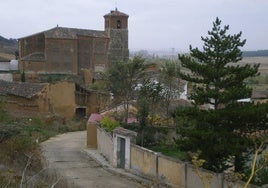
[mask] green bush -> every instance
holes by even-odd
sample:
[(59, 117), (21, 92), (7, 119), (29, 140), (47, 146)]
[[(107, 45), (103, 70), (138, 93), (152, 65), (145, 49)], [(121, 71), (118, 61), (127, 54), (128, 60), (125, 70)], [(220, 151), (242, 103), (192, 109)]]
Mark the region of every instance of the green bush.
[(34, 118), (30, 119), (31, 125), (36, 127), (43, 128), (44, 128), (46, 124), (45, 123), (45, 122), (42, 118), (38, 117), (32, 117)]
[(121, 125), (120, 124), (118, 121), (110, 119), (110, 118), (106, 116), (104, 117), (103, 117), (100, 123), (101, 127), (103, 128), (108, 132), (110, 132), (117, 127)]

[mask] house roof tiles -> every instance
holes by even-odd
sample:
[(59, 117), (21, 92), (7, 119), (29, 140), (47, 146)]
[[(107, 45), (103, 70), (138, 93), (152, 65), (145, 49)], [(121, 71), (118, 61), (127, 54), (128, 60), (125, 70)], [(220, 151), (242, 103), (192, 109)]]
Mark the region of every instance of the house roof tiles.
[(29, 99), (35, 96), (42, 91), (47, 84), (34, 83), (18, 82), (10, 82), (2, 80), (0, 80), (0, 95), (12, 95), (27, 98)]

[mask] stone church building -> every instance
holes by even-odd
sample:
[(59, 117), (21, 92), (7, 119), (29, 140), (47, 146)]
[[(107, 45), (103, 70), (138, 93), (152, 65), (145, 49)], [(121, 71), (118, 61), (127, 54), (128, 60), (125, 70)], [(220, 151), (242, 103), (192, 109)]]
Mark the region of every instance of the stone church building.
[(35, 82), (40, 81), (40, 75), (76, 75), (83, 77), (86, 84), (91, 83), (96, 73), (103, 71), (108, 65), (110, 63), (127, 60), (129, 56), (128, 43), (128, 15), (115, 9), (104, 16), (104, 24), (105, 30), (101, 31), (85, 29), (58, 27), (28, 36), (19, 39), (19, 66), (20, 72), (25, 72), (27, 82)]
[[(7, 102), (7, 109), (14, 114), (22, 116), (41, 115), (55, 115), (60, 117), (69, 119), (75, 117), (85, 117), (94, 112), (98, 112), (109, 104), (110, 94), (93, 90), (87, 87), (98, 78), (99, 73), (103, 71), (111, 64), (121, 61), (125, 61), (129, 59), (128, 40), (128, 15), (115, 9), (104, 16), (104, 31), (61, 27), (57, 27), (28, 36), (19, 39), (19, 74), (13, 73), (13, 81), (26, 81), (24, 82), (0, 82), (3, 88), (8, 88), (0, 92), (0, 97), (4, 97)], [(27, 91), (33, 91), (30, 96), (21, 94)], [(38, 90), (33, 90), (33, 88), (38, 88)]]

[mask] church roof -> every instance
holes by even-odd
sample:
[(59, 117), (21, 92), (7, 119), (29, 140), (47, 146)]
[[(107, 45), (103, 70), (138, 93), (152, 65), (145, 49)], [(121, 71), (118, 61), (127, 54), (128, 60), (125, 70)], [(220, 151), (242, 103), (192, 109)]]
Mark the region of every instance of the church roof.
[(44, 34), (45, 38), (65, 39), (77, 39), (79, 35), (80, 36), (84, 36), (102, 38), (106, 38), (108, 37), (105, 31), (94, 30), (82, 29), (75, 28), (59, 27), (58, 26), (49, 30), (38, 33), (28, 36), (19, 39), (21, 39), (26, 38), (32, 36), (40, 34)]
[(34, 83), (20, 82), (10, 82), (8, 81), (0, 80), (0, 95), (12, 95), (30, 99), (31, 98), (35, 96), (42, 91), (47, 84)]
[(46, 38), (60, 38), (75, 39), (79, 36), (99, 37), (105, 37), (106, 39), (107, 35), (105, 31), (90, 30), (86, 29), (69, 28), (61, 27), (60, 27), (56, 27), (52, 29), (44, 32)]
[(110, 13), (109, 13), (105, 15), (104, 16), (104, 17), (117, 16), (121, 16), (130, 17), (128, 15), (122, 12), (118, 11), (117, 7), (115, 10), (111, 10)]

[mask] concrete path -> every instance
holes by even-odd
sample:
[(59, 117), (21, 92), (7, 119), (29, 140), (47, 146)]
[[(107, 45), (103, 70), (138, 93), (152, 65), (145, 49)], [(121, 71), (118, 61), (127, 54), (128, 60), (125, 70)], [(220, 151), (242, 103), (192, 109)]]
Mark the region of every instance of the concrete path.
[(63, 177), (67, 179), (74, 187), (83, 188), (127, 188), (133, 188), (146, 187), (131, 178), (126, 178), (125, 176), (121, 176), (115, 173), (112, 173), (106, 170), (89, 155), (85, 152), (86, 134), (85, 130), (80, 132), (75, 132), (59, 135), (48, 140), (41, 144), (46, 158), (49, 164), (49, 168), (56, 169), (59, 174)]

